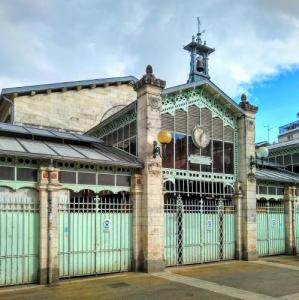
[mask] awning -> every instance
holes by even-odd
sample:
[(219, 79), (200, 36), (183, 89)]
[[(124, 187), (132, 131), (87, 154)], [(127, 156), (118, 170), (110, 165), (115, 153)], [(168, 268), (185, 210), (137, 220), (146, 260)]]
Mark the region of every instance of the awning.
[(262, 180), (264, 180), (288, 183), (299, 183), (299, 174), (293, 173), (289, 171), (280, 169), (276, 170), (263, 168), (264, 169), (257, 169), (256, 171), (256, 175), (257, 179)]

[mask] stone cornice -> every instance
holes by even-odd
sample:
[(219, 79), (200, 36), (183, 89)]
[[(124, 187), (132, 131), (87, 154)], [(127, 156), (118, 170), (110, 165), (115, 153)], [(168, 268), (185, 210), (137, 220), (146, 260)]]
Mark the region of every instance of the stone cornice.
[(166, 83), (166, 81), (164, 81), (155, 77), (153, 73), (153, 70), (151, 65), (148, 65), (146, 68), (146, 73), (141, 79), (136, 82), (135, 82), (133, 86), (135, 91), (139, 90), (141, 88), (146, 85), (150, 85), (158, 87), (162, 89), (165, 87)]

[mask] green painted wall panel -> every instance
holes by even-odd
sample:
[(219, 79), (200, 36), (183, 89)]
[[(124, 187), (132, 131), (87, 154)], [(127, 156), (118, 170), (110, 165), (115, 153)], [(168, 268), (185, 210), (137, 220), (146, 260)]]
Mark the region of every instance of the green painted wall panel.
[[(168, 211), (164, 212), (164, 253), (166, 265), (170, 266), (182, 264), (191, 264), (230, 259), (234, 259), (235, 255), (235, 216), (233, 207), (229, 207), (232, 213), (224, 213), (216, 208), (212, 207), (205, 211), (201, 211), (196, 204), (186, 212), (178, 210), (173, 212)], [(170, 204), (166, 207), (169, 211)]]
[(164, 250), (164, 257), (166, 266), (176, 265), (177, 263), (178, 256), (177, 249), (177, 213), (165, 212), (164, 215), (164, 241), (165, 245)]
[(21, 211), (17, 210), (13, 211), (6, 210), (0, 205), (0, 285), (9, 285), (30, 283), (37, 282), (39, 243), (39, 212)]
[(284, 217), (284, 213), (275, 209), (265, 209), (262, 211), (257, 211), (257, 217), (256, 215), (257, 225), (257, 250), (260, 256), (265, 256), (283, 254), (285, 253), (285, 232)]

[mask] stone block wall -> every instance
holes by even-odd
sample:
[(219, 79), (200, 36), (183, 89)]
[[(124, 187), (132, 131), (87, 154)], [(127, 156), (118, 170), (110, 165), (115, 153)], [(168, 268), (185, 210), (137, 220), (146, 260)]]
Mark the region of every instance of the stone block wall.
[(117, 105), (127, 105), (136, 99), (136, 93), (131, 85), (127, 84), (113, 85), (105, 87), (90, 88), (86, 88), (79, 90), (73, 90), (62, 92), (56, 92), (40, 94), (20, 96), (15, 98), (15, 109), (14, 120), (15, 124), (33, 125), (81, 132), (85, 132), (100, 122), (104, 113), (111, 108)]

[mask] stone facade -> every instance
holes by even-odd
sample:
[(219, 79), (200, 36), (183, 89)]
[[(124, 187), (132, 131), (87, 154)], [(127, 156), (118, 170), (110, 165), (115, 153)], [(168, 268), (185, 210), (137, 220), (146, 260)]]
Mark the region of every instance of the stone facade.
[(249, 163), (251, 157), (255, 158), (255, 113), (257, 112), (257, 108), (248, 102), (244, 93), (241, 97), (240, 107), (247, 113), (242, 117), (238, 119), (238, 139), (239, 151), (238, 155), (239, 159), (238, 165), (239, 181), (239, 185), (237, 191), (237, 195), (240, 195), (240, 191), (242, 191), (242, 196), (239, 201), (239, 205), (237, 209), (240, 219), (236, 221), (242, 229), (238, 231), (242, 235), (236, 239), (241, 241), (241, 248), (238, 244), (237, 250), (242, 252), (236, 255), (245, 260), (254, 260), (258, 258), (258, 253), (256, 247), (256, 189), (255, 166), (251, 172)]
[(134, 210), (135, 216), (135, 226), (140, 227), (142, 237), (140, 241), (139, 263), (138, 264), (141, 269), (148, 272), (154, 272), (164, 270), (164, 236), (163, 219), (164, 215), (163, 210), (163, 194), (162, 161), (161, 157), (153, 158), (153, 144), (157, 139), (157, 135), (161, 128), (161, 114), (160, 110), (161, 104), (161, 90), (165, 87), (165, 82), (154, 77), (151, 66), (147, 66), (146, 73), (134, 86), (137, 93), (137, 105), (138, 109), (137, 114), (138, 140), (138, 158), (143, 163), (144, 167), (142, 171), (142, 188), (141, 205), (138, 206), (139, 210)]
[(14, 123), (19, 124), (40, 126), (80, 132), (85, 132), (99, 123), (106, 112), (113, 107), (119, 105), (127, 105), (136, 99), (136, 93), (130, 84), (123, 84), (119, 85), (112, 85), (105, 87), (87, 88), (79, 90), (71, 90), (63, 92), (55, 92), (32, 95), (19, 96), (14, 99), (15, 106), (14, 109)]

